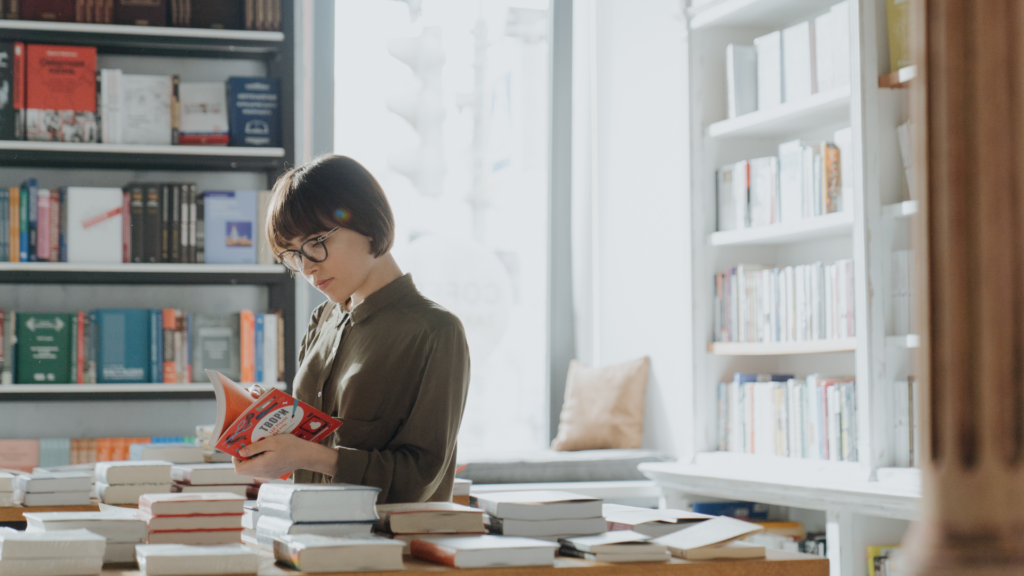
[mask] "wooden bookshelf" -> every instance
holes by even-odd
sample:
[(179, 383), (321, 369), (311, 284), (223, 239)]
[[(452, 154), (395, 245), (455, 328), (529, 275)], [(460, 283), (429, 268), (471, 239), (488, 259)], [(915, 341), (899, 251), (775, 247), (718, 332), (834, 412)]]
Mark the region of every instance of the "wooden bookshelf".
[(717, 342), (709, 343), (707, 349), (709, 353), (721, 356), (770, 356), (852, 352), (856, 351), (857, 345), (856, 338), (834, 340), (817, 340), (801, 342), (772, 342), (768, 343), (746, 342)]
[(806, 219), (791, 223), (780, 223), (767, 226), (728, 231), (714, 232), (708, 236), (708, 245), (713, 246), (731, 246), (773, 244), (782, 244), (850, 234), (853, 226), (853, 215), (850, 210)]
[(834, 124), (849, 120), (849, 107), (851, 95), (850, 87), (846, 86), (827, 92), (815, 94), (803, 100), (784, 103), (772, 109), (758, 111), (734, 118), (719, 121), (709, 125), (708, 136), (719, 139), (744, 137), (782, 138), (799, 134), (823, 125)]

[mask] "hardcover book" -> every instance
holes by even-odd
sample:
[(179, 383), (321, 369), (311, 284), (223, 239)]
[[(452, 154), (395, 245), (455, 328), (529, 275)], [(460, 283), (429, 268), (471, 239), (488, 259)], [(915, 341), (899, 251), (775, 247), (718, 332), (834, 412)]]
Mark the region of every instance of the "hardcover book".
[(61, 46), (28, 44), (26, 53), (26, 139), (40, 141), (98, 142), (99, 132), (96, 117), (96, 48), (83, 46)]
[(113, 24), (143, 26), (167, 26), (167, 7), (166, 0), (114, 0), (113, 13)]
[(28, 384), (71, 383), (71, 314), (44, 314), (18, 313), (17, 318), (17, 371), (16, 382)]
[(341, 422), (277, 389), (269, 389), (258, 399), (254, 399), (245, 388), (217, 372), (206, 370), (207, 375), (213, 385), (217, 402), (217, 418), (213, 431), (213, 437), (218, 439), (215, 448), (244, 460), (239, 453), (239, 449), (265, 438), (279, 434), (292, 434), (305, 440), (318, 443), (341, 426)]
[(280, 94), (280, 83), (278, 79), (234, 77), (228, 79), (228, 92), (230, 135), (230, 146), (241, 146), (274, 147), (281, 145)]
[(15, 70), (15, 42), (0, 42), (0, 140), (12, 140), (17, 138), (16, 125), (15, 96), (16, 77)]
[(172, 105), (174, 80), (172, 76), (123, 74), (121, 78), (122, 100), (121, 98), (123, 144), (172, 145)]
[(62, 22), (72, 22), (76, 21), (76, 0), (20, 0), (20, 19), (25, 20), (53, 21)]
[(67, 202), (67, 261), (78, 263), (122, 263), (122, 239), (122, 208), (123, 193), (120, 188), (69, 187), (66, 192)]
[(150, 311), (146, 309), (123, 309), (119, 310), (98, 310), (94, 312), (96, 334), (99, 344), (96, 357), (98, 383), (145, 383), (152, 382), (150, 373)]
[(226, 146), (229, 141), (229, 129), (226, 94), (226, 85), (222, 82), (182, 82), (179, 87), (181, 115), (177, 145), (217, 145)]
[(340, 566), (344, 566), (346, 570), (361, 571), (403, 570), (402, 552), (403, 544), (389, 539), (376, 537), (360, 538), (337, 538), (308, 534), (286, 535), (276, 538), (273, 544), (275, 557), (278, 561), (300, 571), (311, 572), (333, 572)]
[(190, 27), (201, 28), (230, 29), (237, 30), (244, 29), (245, 20), (244, 13), (244, 3), (237, 0), (205, 0), (199, 1), (193, 0), (188, 2), (189, 22)]
[(256, 191), (206, 191), (204, 195), (204, 244), (205, 262), (215, 264), (256, 264), (256, 215), (257, 195)]
[(238, 314), (219, 315), (196, 314), (193, 319), (192, 348), (193, 374), (197, 377), (204, 375), (206, 370), (214, 370), (233, 380), (240, 380), (240, 319)]

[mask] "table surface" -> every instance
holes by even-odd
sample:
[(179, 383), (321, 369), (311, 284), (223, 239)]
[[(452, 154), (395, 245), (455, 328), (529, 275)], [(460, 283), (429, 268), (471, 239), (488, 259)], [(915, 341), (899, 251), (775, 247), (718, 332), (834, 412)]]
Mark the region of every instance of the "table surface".
[[(411, 572), (436, 572), (458, 570), (460, 574), (467, 576), (555, 576), (567, 574), (564, 570), (573, 570), (573, 576), (623, 576), (640, 573), (646, 576), (827, 576), (829, 571), (828, 560), (817, 556), (772, 550), (767, 550), (767, 559), (749, 560), (689, 561), (672, 558), (668, 563), (634, 563), (610, 564), (556, 556), (555, 566), (455, 569), (408, 557), (405, 560), (406, 571), (371, 572), (376, 576), (398, 576), (407, 575)], [(260, 550), (260, 562), (258, 576), (298, 576), (302, 573), (277, 564), (269, 552)], [(130, 565), (105, 567), (101, 576), (145, 576), (142, 572)], [(318, 576), (327, 576), (339, 573), (318, 573)]]

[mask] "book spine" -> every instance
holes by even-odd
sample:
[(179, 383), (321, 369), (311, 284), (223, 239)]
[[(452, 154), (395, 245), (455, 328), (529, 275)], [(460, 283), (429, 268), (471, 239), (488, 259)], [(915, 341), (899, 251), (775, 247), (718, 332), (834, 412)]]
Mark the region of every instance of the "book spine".
[(49, 233), (48, 253), (47, 256), (50, 262), (60, 262), (60, 194), (58, 189), (50, 189)]
[(254, 338), (255, 325), (253, 312), (248, 310), (243, 310), (240, 314), (240, 344), (241, 382), (250, 383), (254, 382), (255, 373), (254, 366), (255, 345)]
[(196, 263), (197, 215), (197, 184), (188, 184), (189, 198), (189, 211), (188, 258), (188, 262), (192, 263)]
[[(25, 45), (21, 42), (15, 42), (14, 49), (13, 78), (14, 76), (12, 93), (13, 99), (13, 107), (15, 114), (15, 139), (18, 140), (24, 139), (25, 107)], [(13, 7), (13, 9), (8, 11), (8, 19), (13, 11), (15, 20), (17, 17), (17, 6), (19, 2), (15, 0), (9, 3), (9, 7)]]
[(192, 371), (192, 365), (193, 361), (192, 354), (192, 330), (193, 314), (188, 312), (185, 316), (185, 322), (184, 338), (185, 344), (184, 348), (185, 364), (185, 383), (190, 383), (194, 381)]
[(264, 374), (263, 370), (264, 364), (264, 347), (265, 343), (264, 326), (264, 321), (263, 314), (254, 314), (255, 326), (254, 359), (255, 382), (264, 382)]
[(176, 323), (176, 317), (175, 310), (170, 308), (164, 308), (162, 312), (163, 344), (163, 383), (174, 383), (175, 377), (174, 346), (174, 335)]
[[(196, 263), (205, 263), (205, 242), (204, 197), (203, 193), (197, 191), (196, 196)], [(197, 187), (193, 183), (192, 187)]]
[(30, 261), (29, 252), (30, 245), (29, 238), (29, 229), (30, 191), (26, 185), (22, 185), (19, 192), (20, 200), (20, 208), (19, 257), (20, 262), (26, 262)]
[(143, 234), (144, 230), (143, 226), (145, 207), (145, 190), (142, 185), (137, 184), (129, 186), (129, 191), (131, 195), (130, 220), (131, 235), (130, 233), (131, 262), (136, 263), (142, 263), (144, 260), (144, 238)]
[(29, 236), (29, 261), (38, 261), (38, 190), (34, 183), (29, 183), (29, 218), (28, 222)]
[(186, 320), (185, 313), (180, 309), (176, 310), (175, 319), (176, 324), (175, 335), (175, 383), (184, 383), (187, 370), (187, 361), (185, 349), (186, 344)]
[(71, 344), (69, 357), (70, 363), (70, 383), (77, 383), (78, 365), (78, 355), (77, 351), (79, 346), (78, 331), (78, 326), (79, 318), (76, 314), (71, 317)]
[(167, 263), (171, 262), (170, 257), (170, 243), (169, 239), (171, 190), (169, 184), (165, 184), (161, 186), (161, 221), (160, 225), (161, 249), (161, 262)]
[(13, 187), (9, 189), (10, 199), (9, 211), (10, 227), (9, 231), (10, 235), (10, 241), (9, 258), (10, 262), (20, 262), (20, 235), (21, 228), (20, 224), (21, 220), (20, 216), (21, 208), (21, 196), (20, 189)]
[(188, 195), (189, 186), (186, 183), (179, 186), (180, 192), (179, 199), (180, 203), (179, 240), (179, 262), (189, 263), (188, 252), (189, 224), (189, 219), (190, 209)]
[(162, 311), (157, 309), (150, 310), (149, 326), (150, 348), (149, 352), (150, 358), (150, 362), (149, 373), (147, 382), (156, 383), (158, 379), (162, 380)]
[(5, 189), (0, 189), (0, 261), (9, 261), (9, 234), (8, 229), (9, 225), (8, 218), (9, 211), (8, 196), (9, 192)]
[(180, 227), (181, 205), (180, 195), (182, 186), (175, 184), (171, 186), (171, 197), (169, 237), (170, 244), (169, 251), (170, 262), (176, 263), (180, 262)]
[(122, 223), (122, 263), (128, 263), (132, 262), (131, 238), (131, 194), (126, 189), (122, 193), (121, 219)]
[(410, 552), (413, 557), (452, 567), (456, 567), (455, 560), (455, 550), (450, 548), (438, 545), (434, 543), (421, 540), (413, 540), (410, 544)]
[(35, 252), (37, 261), (49, 261), (50, 243), (50, 190), (46, 189), (38, 189), (36, 192), (36, 216), (35, 221), (36, 233)]
[(179, 93), (180, 79), (179, 75), (172, 75), (171, 116), (171, 142), (175, 145), (179, 144), (181, 117), (180, 97)]
[(281, 382), (285, 381), (285, 348), (284, 337), (285, 331), (283, 310), (279, 310), (275, 312), (277, 316), (276, 328), (277, 326), (277, 365), (276, 382)]
[(60, 262), (67, 262), (67, 256), (68, 252), (67, 245), (68, 216), (67, 209), (67, 188), (63, 187), (58, 190), (60, 215), (59, 222), (59, 249), (58, 258)]
[(161, 262), (160, 216), (160, 185), (151, 185), (146, 187), (146, 199), (143, 229), (144, 262), (152, 263)]
[(99, 346), (98, 335), (98, 327), (95, 313), (90, 313), (87, 320), (88, 357), (87, 362), (87, 383), (94, 384), (98, 382), (96, 369), (97, 363), (97, 350)]
[(75, 382), (78, 384), (84, 384), (84, 373), (86, 365), (85, 343), (86, 321), (86, 315), (82, 310), (77, 313), (76, 333), (77, 331), (77, 346), (74, 351), (75, 357)]

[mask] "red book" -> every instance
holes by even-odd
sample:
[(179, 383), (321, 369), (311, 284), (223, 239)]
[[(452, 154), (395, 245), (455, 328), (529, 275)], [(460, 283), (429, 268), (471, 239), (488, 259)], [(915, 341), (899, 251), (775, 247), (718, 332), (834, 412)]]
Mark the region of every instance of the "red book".
[(21, 14), (20, 18), (24, 20), (34, 20), (68, 22), (74, 22), (76, 19), (76, 0), (20, 0), (20, 10)]
[(76, 383), (80, 384), (84, 384), (84, 367), (86, 363), (84, 341), (85, 343), (85, 311), (79, 311), (77, 325), (77, 350), (75, 351), (76, 357)]
[(243, 310), (240, 314), (240, 341), (241, 345), (240, 354), (240, 379), (242, 382), (249, 383), (255, 382), (255, 317), (253, 312), (249, 310)]
[(26, 95), (25, 132), (27, 140), (52, 141), (98, 142), (98, 126), (96, 120), (96, 47), (43, 45), (29, 44), (26, 51)]
[(176, 383), (176, 368), (174, 354), (175, 350), (174, 341), (174, 335), (176, 331), (177, 323), (177, 317), (176, 310), (171, 308), (166, 308), (162, 310), (163, 329), (163, 383)]
[(308, 441), (318, 443), (341, 426), (341, 422), (277, 389), (267, 391), (255, 400), (246, 389), (218, 372), (207, 370), (207, 374), (213, 385), (217, 402), (217, 419), (211, 436), (217, 439), (215, 448), (242, 459), (239, 450), (264, 438), (280, 434), (291, 434)]
[(124, 190), (121, 210), (122, 220), (122, 262), (127, 264), (131, 262), (131, 206), (131, 193)]

